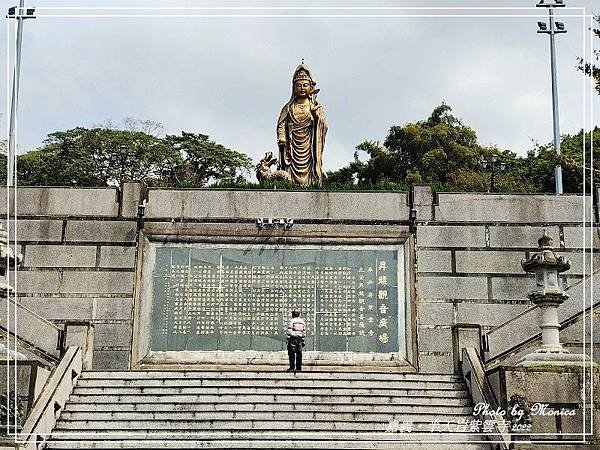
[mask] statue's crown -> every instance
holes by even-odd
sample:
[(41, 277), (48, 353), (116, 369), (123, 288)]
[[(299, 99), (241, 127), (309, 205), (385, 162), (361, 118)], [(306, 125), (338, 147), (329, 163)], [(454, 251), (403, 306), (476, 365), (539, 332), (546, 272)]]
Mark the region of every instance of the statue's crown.
[(295, 82), (299, 80), (308, 80), (312, 82), (313, 81), (310, 75), (308, 70), (301, 65), (295, 72), (293, 78), (293, 82)]

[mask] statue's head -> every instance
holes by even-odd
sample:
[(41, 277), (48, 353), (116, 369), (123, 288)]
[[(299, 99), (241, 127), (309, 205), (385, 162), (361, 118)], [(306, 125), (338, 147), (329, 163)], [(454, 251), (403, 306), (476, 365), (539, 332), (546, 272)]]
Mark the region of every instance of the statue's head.
[(293, 97), (301, 99), (309, 97), (313, 93), (316, 83), (312, 78), (309, 69), (303, 64), (302, 64), (296, 68), (293, 77)]

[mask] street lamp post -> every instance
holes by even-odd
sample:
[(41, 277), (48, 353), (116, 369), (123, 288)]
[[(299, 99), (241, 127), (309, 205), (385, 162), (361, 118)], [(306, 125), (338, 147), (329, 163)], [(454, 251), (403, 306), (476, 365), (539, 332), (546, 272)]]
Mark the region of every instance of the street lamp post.
[(14, 172), (16, 157), (16, 132), (20, 82), (20, 73), (23, 35), (23, 23), (25, 19), (31, 18), (35, 18), (33, 8), (25, 9), (24, 0), (19, 0), (19, 7), (11, 7), (8, 11), (7, 18), (16, 18), (17, 22), (17, 33), (16, 40), (15, 59), (12, 83), (12, 89), (10, 109), (9, 128), (9, 137), (7, 158), (8, 164), (8, 170), (7, 179), (9, 186), (16, 186), (15, 180), (16, 176)]
[(488, 192), (496, 192), (496, 173), (498, 168), (501, 172), (505, 170), (505, 163), (499, 160), (498, 156), (493, 155), (488, 159), (482, 159), (481, 163), (484, 170), (490, 169), (490, 188)]
[[(9, 117), (9, 130), (7, 156), (7, 180), (6, 207), (7, 231), (0, 230), (0, 271), (3, 279), (0, 283), (0, 295), (10, 299), (11, 295), (16, 295), (10, 285), (9, 271), (12, 267), (15, 272), (19, 263), (15, 264), (15, 256), (10, 248), (9, 239), (11, 209), (10, 204), (11, 187), (16, 189), (17, 182), (16, 171), (16, 136), (20, 78), (20, 72), (23, 34), (23, 23), (26, 18), (34, 18), (34, 8), (25, 9), (24, 0), (19, 0), (19, 6), (9, 8), (7, 18), (17, 20), (17, 29), (14, 70), (13, 69), (12, 90)], [(7, 346), (1, 345), (0, 354), (8, 355), (9, 359), (23, 359), (16, 347), (16, 340), (13, 340), (14, 350), (10, 349), (11, 343), (10, 334), (7, 334)], [(7, 309), (7, 321), (13, 321), (16, 327), (17, 320), (16, 301), (15, 297), (13, 314), (11, 318), (9, 306), (10, 302), (6, 301)], [(9, 383), (10, 363), (7, 361), (7, 388)], [(14, 392), (17, 392), (16, 366), (13, 366), (15, 371), (14, 386)], [(6, 409), (10, 411), (11, 398), (7, 396)], [(18, 410), (16, 395), (14, 401), (14, 411)], [(16, 206), (13, 212), (16, 223)], [(16, 430), (16, 415), (13, 424)], [(14, 243), (16, 248), (16, 233), (14, 233), (15, 239)], [(14, 333), (18, 333), (15, 328)]]
[[(548, 8), (549, 16), (549, 23), (542, 22), (538, 22), (538, 33), (543, 34), (548, 34), (550, 38), (551, 81), (552, 85), (553, 128), (553, 137), (555, 150), (560, 156), (560, 141), (559, 120), (558, 97), (556, 63), (555, 34), (567, 33), (564, 23), (554, 21), (554, 7), (565, 7), (564, 0), (548, 0), (553, 3), (546, 3), (546, 0), (541, 0), (536, 6)], [(559, 163), (555, 168), (555, 192), (558, 194), (563, 194), (562, 169)]]

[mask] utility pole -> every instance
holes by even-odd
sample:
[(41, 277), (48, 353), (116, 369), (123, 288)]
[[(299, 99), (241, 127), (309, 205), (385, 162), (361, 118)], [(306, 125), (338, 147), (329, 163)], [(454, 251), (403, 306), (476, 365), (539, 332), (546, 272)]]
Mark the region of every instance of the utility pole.
[(15, 163), (16, 161), (16, 133), (19, 95), (21, 62), (23, 31), (23, 23), (25, 19), (31, 18), (35, 18), (34, 13), (35, 9), (31, 8), (26, 10), (24, 4), (24, 0), (19, 0), (19, 6), (9, 8), (7, 18), (17, 19), (16, 53), (13, 73), (9, 125), (9, 137), (7, 157), (8, 165), (7, 185), (16, 187)]
[[(535, 6), (548, 8), (549, 16), (549, 24), (542, 22), (538, 22), (538, 33), (550, 35), (550, 49), (551, 71), (552, 93), (553, 121), (553, 131), (554, 147), (558, 155), (560, 155), (560, 141), (559, 120), (558, 97), (556, 62), (555, 35), (567, 32), (564, 23), (554, 21), (554, 7), (565, 7), (564, 0), (549, 0), (554, 3), (546, 3), (546, 0), (542, 0)], [(555, 167), (555, 192), (558, 194), (563, 194), (562, 171), (560, 164)]]
[[(12, 213), (14, 217), (14, 249), (17, 250), (17, 242), (16, 223), (17, 219), (16, 196), (17, 179), (16, 170), (16, 142), (21, 63), (23, 32), (23, 24), (25, 19), (34, 18), (34, 8), (25, 9), (24, 0), (19, 0), (19, 6), (9, 8), (7, 18), (17, 20), (17, 27), (14, 68), (13, 73), (9, 123), (9, 130), (7, 156), (7, 171), (6, 210), (7, 230), (2, 232), (5, 236), (7, 246), (6, 253), (6, 262), (0, 265), (5, 267), (4, 274), (6, 282), (5, 294), (7, 298), (7, 320), (9, 324), (12, 319), (15, 327), (14, 354), (18, 355), (16, 340), (17, 332), (17, 313), (16, 290), (10, 288), (11, 278), (10, 273), (11, 267), (14, 271), (13, 280), (16, 280), (17, 264), (10, 246), (11, 218), (10, 198), (12, 190), (14, 197), (14, 209)], [(18, 411), (17, 386), (17, 369), (15, 361), (14, 366), (14, 410)], [(7, 361), (7, 387), (10, 394), (10, 361)], [(10, 333), (7, 333), (7, 353), (11, 354), (10, 343)], [(12, 317), (10, 311), (10, 298), (12, 294), (14, 297)], [(17, 419), (15, 414), (13, 425), (16, 437), (17, 429)], [(7, 396), (6, 409), (10, 412), (10, 396)], [(7, 423), (9, 430), (11, 423)]]

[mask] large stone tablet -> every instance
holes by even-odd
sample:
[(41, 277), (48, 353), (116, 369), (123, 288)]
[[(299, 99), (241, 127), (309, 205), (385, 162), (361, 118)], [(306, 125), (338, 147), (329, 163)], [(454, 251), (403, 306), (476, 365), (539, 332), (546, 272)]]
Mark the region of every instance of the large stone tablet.
[(364, 352), (387, 353), (399, 351), (398, 326), (398, 250), (354, 248), (345, 249), (268, 246), (228, 246), (210, 247), (200, 244), (167, 245), (156, 248), (153, 280), (152, 333), (152, 351), (254, 350), (263, 351), (279, 351), (284, 349), (285, 331), (292, 309), (300, 309), (308, 330), (305, 350), (331, 352)]

